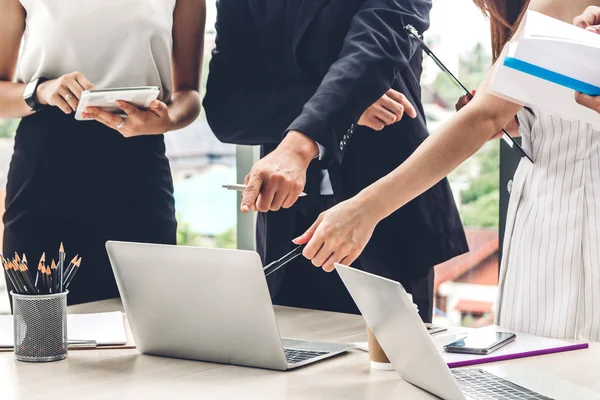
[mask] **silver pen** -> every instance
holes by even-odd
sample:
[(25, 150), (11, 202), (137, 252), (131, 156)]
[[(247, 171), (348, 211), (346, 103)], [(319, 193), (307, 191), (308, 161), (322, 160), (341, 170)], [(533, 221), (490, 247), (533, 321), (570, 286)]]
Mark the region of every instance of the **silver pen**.
[[(223, 184), (222, 187), (228, 190), (239, 191), (237, 192), (242, 192), (247, 189), (247, 185), (239, 184)], [(300, 197), (302, 197), (306, 196), (306, 193), (302, 192), (300, 195)]]

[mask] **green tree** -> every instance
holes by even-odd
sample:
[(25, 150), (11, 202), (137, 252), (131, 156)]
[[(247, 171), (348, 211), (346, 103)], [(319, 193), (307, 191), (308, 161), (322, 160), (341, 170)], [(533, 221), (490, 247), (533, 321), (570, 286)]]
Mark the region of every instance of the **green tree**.
[(14, 137), (16, 130), (20, 120), (18, 119), (8, 119), (4, 120), (0, 120), (0, 138), (10, 138)]
[(236, 228), (234, 227), (229, 230), (215, 237), (215, 247), (219, 248), (232, 249), (237, 249), (237, 237)]
[[(483, 80), (492, 65), (491, 56), (482, 44), (478, 43), (471, 52), (459, 57), (459, 65), (458, 78), (469, 90), (476, 89)], [(437, 76), (432, 86), (440, 96), (450, 104), (455, 104), (459, 97), (465, 94), (461, 88), (458, 88), (446, 74), (440, 71)]]
[(475, 167), (478, 171), (476, 177), (471, 180), (468, 188), (461, 192), (462, 203), (461, 212), (463, 222), (466, 226), (485, 227), (499, 227), (499, 173), (500, 141), (496, 140), (487, 144), (485, 148), (476, 155), (470, 161), (471, 168)]

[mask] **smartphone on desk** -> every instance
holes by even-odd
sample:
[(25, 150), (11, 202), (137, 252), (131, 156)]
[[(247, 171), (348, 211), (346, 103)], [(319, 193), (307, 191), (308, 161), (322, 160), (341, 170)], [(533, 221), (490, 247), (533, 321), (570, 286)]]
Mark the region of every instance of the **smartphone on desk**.
[(445, 351), (452, 353), (457, 353), (481, 355), (487, 355), (499, 349), (512, 342), (516, 339), (516, 335), (514, 333), (504, 332), (490, 331), (488, 332), (476, 332), (456, 341), (444, 346)]

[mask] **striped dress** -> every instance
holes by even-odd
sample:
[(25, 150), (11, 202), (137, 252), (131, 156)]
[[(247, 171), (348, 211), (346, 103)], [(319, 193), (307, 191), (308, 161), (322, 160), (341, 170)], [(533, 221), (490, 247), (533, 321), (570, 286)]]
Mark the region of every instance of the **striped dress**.
[(502, 328), (548, 337), (600, 341), (600, 131), (585, 123), (563, 119), (535, 110), (524, 109), (518, 114), (524, 150), (533, 157), (534, 164), (523, 158), (514, 177), (509, 206), (500, 275), (497, 322)]

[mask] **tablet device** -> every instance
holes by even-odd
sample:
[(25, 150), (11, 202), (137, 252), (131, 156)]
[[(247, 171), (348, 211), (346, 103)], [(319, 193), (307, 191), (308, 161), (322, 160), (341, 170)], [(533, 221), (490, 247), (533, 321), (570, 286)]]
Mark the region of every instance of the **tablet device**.
[(81, 121), (88, 120), (81, 115), (87, 107), (98, 107), (115, 114), (125, 116), (122, 110), (116, 105), (116, 101), (123, 101), (128, 102), (139, 108), (149, 108), (152, 102), (157, 99), (160, 92), (159, 88), (154, 86), (149, 86), (145, 87), (134, 87), (122, 88), (104, 89), (88, 90), (83, 92), (74, 118)]

